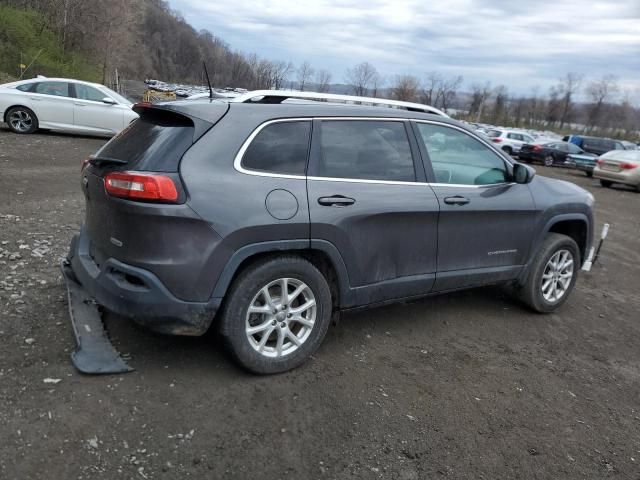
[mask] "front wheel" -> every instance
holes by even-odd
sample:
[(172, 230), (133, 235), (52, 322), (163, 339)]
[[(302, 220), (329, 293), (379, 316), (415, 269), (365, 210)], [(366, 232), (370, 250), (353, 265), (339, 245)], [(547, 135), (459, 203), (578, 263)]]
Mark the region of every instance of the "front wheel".
[(254, 373), (261, 374), (279, 373), (295, 368), (305, 362), (317, 349), (324, 338), (331, 320), (332, 304), (330, 289), (324, 276), (313, 264), (299, 257), (287, 256), (264, 260), (250, 266), (236, 279), (228, 294), (222, 314), (220, 329), (226, 345), (232, 355), (241, 366)]
[(567, 299), (574, 287), (580, 266), (580, 252), (575, 240), (565, 235), (550, 232), (545, 239), (537, 255), (532, 264), (526, 281), (519, 291), (519, 297), (524, 303), (534, 310), (541, 313), (551, 313), (561, 306)]
[(18, 106), (10, 109), (7, 113), (6, 119), (9, 127), (14, 133), (23, 134), (29, 134), (35, 132), (38, 128), (38, 121), (37, 117), (33, 111), (25, 107)]

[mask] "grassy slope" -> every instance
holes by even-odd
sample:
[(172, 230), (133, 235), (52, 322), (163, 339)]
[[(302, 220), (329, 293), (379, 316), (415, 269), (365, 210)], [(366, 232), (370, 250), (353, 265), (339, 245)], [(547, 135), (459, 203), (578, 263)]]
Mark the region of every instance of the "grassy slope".
[[(14, 77), (19, 75), (20, 55), (22, 51), (23, 63), (27, 65), (42, 51), (30, 69), (24, 74), (28, 78), (38, 75), (68, 77), (96, 81), (100, 78), (99, 69), (80, 55), (72, 53), (63, 53), (58, 37), (46, 27), (46, 19), (36, 12), (21, 10), (5, 6), (0, 6), (0, 72), (5, 72)], [(0, 73), (0, 77), (6, 76)]]

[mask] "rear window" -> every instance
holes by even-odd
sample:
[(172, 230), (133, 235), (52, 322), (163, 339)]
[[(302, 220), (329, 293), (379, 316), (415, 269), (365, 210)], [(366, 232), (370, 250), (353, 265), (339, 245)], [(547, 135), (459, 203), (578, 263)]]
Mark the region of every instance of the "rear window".
[(491, 138), (496, 138), (501, 136), (502, 132), (498, 130), (490, 130), (487, 134), (487, 136)]
[(194, 129), (193, 122), (187, 117), (167, 111), (160, 111), (151, 109), (143, 112), (140, 118), (135, 121), (117, 135), (96, 153), (96, 157), (127, 161), (123, 166), (126, 170), (167, 172), (174, 172), (178, 170), (180, 159), (193, 143)]

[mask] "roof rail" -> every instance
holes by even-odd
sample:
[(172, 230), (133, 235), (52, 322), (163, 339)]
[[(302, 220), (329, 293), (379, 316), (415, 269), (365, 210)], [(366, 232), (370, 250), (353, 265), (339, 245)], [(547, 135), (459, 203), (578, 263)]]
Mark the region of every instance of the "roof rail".
[(302, 91), (262, 90), (258, 90), (248, 92), (232, 99), (231, 102), (236, 103), (281, 103), (287, 99), (300, 99), (336, 103), (376, 106), (384, 106), (412, 111), (421, 112), (439, 115), (445, 117), (449, 117), (446, 113), (436, 108), (423, 104), (378, 98), (336, 94)]

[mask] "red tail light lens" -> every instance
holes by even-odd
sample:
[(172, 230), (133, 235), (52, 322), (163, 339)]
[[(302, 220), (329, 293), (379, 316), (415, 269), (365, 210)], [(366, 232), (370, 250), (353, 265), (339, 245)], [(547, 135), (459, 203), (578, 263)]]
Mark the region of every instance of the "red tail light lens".
[(636, 168), (639, 165), (635, 163), (631, 163), (625, 162), (620, 165), (620, 167), (623, 169), (627, 170)]
[(135, 172), (113, 172), (106, 175), (104, 179), (106, 191), (112, 196), (134, 200), (144, 200), (166, 202), (176, 202), (178, 199), (178, 193), (175, 185), (172, 179), (168, 176)]
[(605, 163), (604, 160), (602, 160), (598, 158), (596, 161), (596, 163), (600, 166), (601, 166)]
[(534, 145), (532, 149), (535, 152), (539, 152), (541, 149), (542, 148), (538, 145)]
[(496, 137), (497, 138), (492, 138), (492, 142), (497, 143), (498, 143), (502, 142), (502, 138)]

